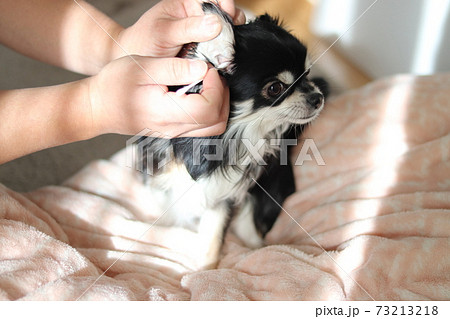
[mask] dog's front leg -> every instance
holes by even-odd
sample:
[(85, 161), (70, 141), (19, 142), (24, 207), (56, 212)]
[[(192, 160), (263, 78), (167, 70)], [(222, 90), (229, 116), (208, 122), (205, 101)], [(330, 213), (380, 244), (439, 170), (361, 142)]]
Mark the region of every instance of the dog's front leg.
[(254, 215), (255, 204), (251, 196), (247, 196), (247, 197), (242, 204), (237, 210), (234, 217), (230, 227), (235, 234), (240, 238), (247, 247), (256, 249), (262, 247), (264, 244), (264, 240), (258, 232), (255, 226), (253, 215)]
[(202, 269), (211, 269), (216, 267), (219, 257), (224, 237), (224, 233), (229, 219), (229, 207), (224, 203), (223, 205), (217, 205), (213, 210), (212, 208), (206, 209), (201, 218), (198, 229), (198, 234), (200, 243), (199, 258), (196, 264)]

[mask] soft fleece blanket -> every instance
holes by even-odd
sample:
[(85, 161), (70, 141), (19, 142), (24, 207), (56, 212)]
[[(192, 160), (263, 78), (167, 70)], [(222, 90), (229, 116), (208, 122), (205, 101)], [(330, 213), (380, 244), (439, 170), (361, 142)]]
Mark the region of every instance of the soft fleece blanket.
[[(110, 160), (93, 162), (61, 186), (48, 186), (24, 195), (0, 186), (0, 299), (13, 300), (309, 300), (449, 300), (450, 295), (450, 73), (428, 77), (399, 76), (379, 81), (329, 101), (323, 114), (303, 136), (313, 139), (326, 165), (319, 167), (311, 151), (311, 158), (295, 168), (297, 192), (286, 200), (279, 218), (267, 237), (267, 247), (255, 250), (247, 248), (231, 233), (227, 233), (222, 257), (216, 270), (200, 271), (195, 268), (196, 234), (186, 229), (151, 225), (158, 215), (148, 209), (146, 190), (135, 173), (125, 165), (125, 152), (118, 154)], [(300, 152), (301, 142), (294, 159)]]

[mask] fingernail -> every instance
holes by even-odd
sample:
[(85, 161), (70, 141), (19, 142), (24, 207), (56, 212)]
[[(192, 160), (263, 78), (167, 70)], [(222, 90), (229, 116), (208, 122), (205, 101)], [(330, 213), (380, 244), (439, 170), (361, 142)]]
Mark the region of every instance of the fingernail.
[(193, 76), (198, 77), (196, 76), (201, 77), (206, 73), (207, 69), (206, 63), (202, 61), (198, 61), (192, 60), (188, 62), (190, 62), (190, 74)]
[(217, 16), (210, 14), (209, 15), (205, 15), (202, 21), (201, 26), (204, 31), (211, 34), (217, 34), (219, 31), (221, 26), (219, 20)]

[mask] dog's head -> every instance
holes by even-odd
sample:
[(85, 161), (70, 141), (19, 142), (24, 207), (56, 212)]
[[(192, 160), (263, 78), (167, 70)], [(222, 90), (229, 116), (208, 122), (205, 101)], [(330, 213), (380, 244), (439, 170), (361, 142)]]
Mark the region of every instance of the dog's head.
[[(247, 24), (234, 26), (230, 17), (214, 2), (206, 2), (202, 4), (205, 14), (217, 14), (222, 24), (222, 33), (216, 38), (206, 42), (189, 44), (180, 53), (181, 57), (200, 59), (210, 63), (225, 77), (229, 86), (231, 101), (229, 121), (226, 132), (220, 136), (210, 137), (211, 142), (219, 138), (223, 142), (224, 154), (228, 154), (227, 147), (231, 147), (228, 142), (229, 139), (249, 139), (253, 142), (268, 138), (282, 138), (282, 134), (290, 128), (304, 125), (315, 119), (323, 108), (324, 96), (318, 84), (308, 78), (309, 71), (305, 65), (307, 53), (306, 47), (295, 37), (283, 28), (278, 21), (268, 15), (264, 15)], [(210, 174), (218, 167), (226, 166), (227, 161), (208, 161), (205, 156), (201, 156), (201, 165), (193, 165), (191, 151), (194, 138), (177, 138), (171, 140), (175, 156), (182, 159), (188, 171), (194, 179)], [(208, 155), (211, 147), (207, 143), (201, 146), (199, 153)], [(194, 93), (201, 89), (200, 85), (187, 92)], [(239, 156), (245, 154), (238, 150)], [(265, 147), (259, 150), (265, 153)]]
[(234, 26), (230, 17), (215, 2), (204, 2), (202, 6), (205, 14), (214, 14), (218, 16), (222, 24), (222, 32), (218, 37), (210, 41), (188, 46), (181, 55), (193, 58), (202, 59), (214, 65), (225, 77), (229, 86), (232, 100), (230, 119), (230, 124), (254, 122), (270, 131), (280, 126), (299, 125), (308, 123), (317, 117), (323, 107), (324, 101), (324, 94), (320, 89), (321, 83), (316, 83), (308, 78), (309, 70), (305, 65), (307, 53), (306, 47), (295, 37), (281, 26), (278, 20), (266, 14), (261, 16), (247, 24)]
[(308, 78), (309, 71), (305, 65), (307, 49), (300, 41), (281, 26), (277, 20), (266, 14), (247, 24), (234, 27), (235, 44), (234, 67), (232, 74), (225, 75), (230, 88), (233, 106), (230, 116), (230, 122), (259, 120), (261, 124), (269, 129), (273, 129), (281, 125), (290, 124), (305, 124), (316, 118), (323, 107), (324, 101), (324, 96), (316, 84)]

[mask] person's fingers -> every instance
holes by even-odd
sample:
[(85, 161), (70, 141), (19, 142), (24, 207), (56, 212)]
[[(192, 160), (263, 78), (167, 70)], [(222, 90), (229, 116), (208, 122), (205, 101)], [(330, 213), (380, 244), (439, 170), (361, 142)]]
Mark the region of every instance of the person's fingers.
[(222, 121), (227, 118), (228, 114), (224, 114), (222, 111), (222, 107), (225, 99), (227, 103), (226, 107), (229, 107), (229, 92), (226, 88), (216, 69), (210, 69), (203, 80), (203, 89), (201, 94), (195, 94), (185, 95), (180, 98), (184, 98), (182, 102), (185, 109), (199, 124), (211, 125)]
[(234, 19), (236, 14), (236, 10), (235, 5), (233, 0), (219, 0), (217, 1), (222, 9), (226, 12)]
[(139, 75), (139, 84), (146, 85), (144, 84), (173, 85), (186, 85), (200, 80), (204, 78), (208, 70), (208, 66), (205, 62), (197, 60), (192, 60), (177, 58), (153, 58), (134, 56), (133, 58), (137, 63), (134, 68)]
[(210, 40), (218, 36), (222, 28), (218, 17), (214, 15), (204, 15), (200, 16), (195, 16), (179, 19), (163, 19), (159, 21), (160, 29), (165, 31), (162, 35), (166, 38), (163, 40), (173, 46), (180, 46), (186, 43), (195, 42), (202, 42)]
[(234, 16), (233, 20), (235, 25), (240, 25), (245, 23), (246, 21), (246, 17), (244, 12), (240, 9), (236, 8), (235, 18)]
[(230, 106), (229, 101), (229, 95), (227, 90), (227, 94), (225, 96), (219, 116), (219, 122), (213, 124), (206, 127), (199, 127), (197, 126), (187, 132), (182, 134), (181, 136), (188, 137), (197, 137), (216, 136), (222, 134), (226, 129), (228, 123), (229, 109)]
[(178, 137), (203, 137), (216, 136), (220, 135), (225, 131), (227, 123), (225, 122), (221, 122), (219, 123), (211, 126), (203, 127), (199, 129), (196, 129), (196, 127), (192, 127), (185, 131), (186, 132), (180, 133), (176, 136)]
[(203, 81), (203, 90), (201, 94), (192, 94), (179, 96), (174, 92), (170, 92), (159, 89), (155, 86), (142, 86), (143, 91), (140, 97), (141, 105), (146, 105), (147, 100), (158, 101), (160, 103), (153, 103), (151, 113), (157, 118), (168, 125), (178, 123), (179, 125), (190, 124), (189, 130), (201, 129), (222, 122), (226, 122), (228, 118), (229, 108), (229, 91), (225, 86), (218, 73), (215, 69), (210, 69)]
[(228, 123), (229, 107), (229, 99), (225, 99), (221, 109), (219, 117), (220, 121), (216, 123), (208, 124), (182, 123), (176, 127), (176, 131), (172, 132), (172, 137), (197, 137), (216, 136), (222, 134), (226, 129)]
[(195, 137), (214, 136), (222, 134), (226, 129), (228, 123), (228, 119), (230, 110), (230, 98), (229, 91), (227, 88), (224, 92), (223, 100), (219, 115), (218, 116), (218, 121), (206, 127), (195, 127), (191, 130), (183, 134), (182, 136), (191, 137)]
[[(221, 134), (225, 129), (227, 123), (229, 112), (229, 91), (225, 86), (216, 69), (210, 69), (204, 79), (204, 88), (201, 94), (192, 94), (179, 96), (172, 92), (166, 90), (162, 90), (154, 85), (144, 85), (140, 87), (140, 93), (137, 97), (137, 104), (141, 105), (143, 110), (150, 108), (145, 112), (152, 115), (146, 120), (147, 116), (141, 119), (144, 126), (154, 127), (156, 126), (149, 126), (152, 122), (157, 124), (157, 131), (162, 132), (170, 136), (208, 136)], [(148, 120), (150, 124), (144, 124)], [(149, 104), (149, 100), (154, 102)]]

